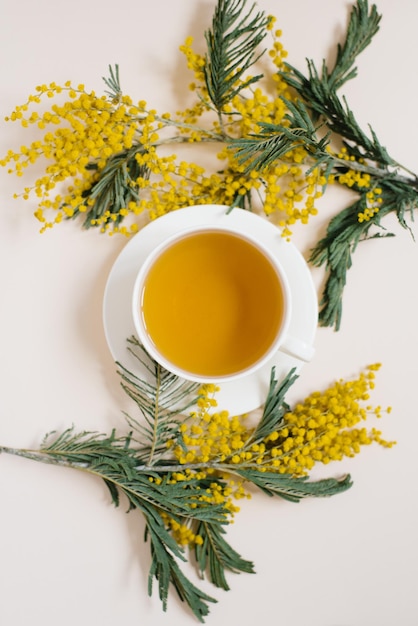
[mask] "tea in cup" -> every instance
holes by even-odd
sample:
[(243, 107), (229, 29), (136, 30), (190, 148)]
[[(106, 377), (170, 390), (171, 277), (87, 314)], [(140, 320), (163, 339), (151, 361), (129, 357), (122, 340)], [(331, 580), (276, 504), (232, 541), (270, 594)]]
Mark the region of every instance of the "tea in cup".
[(286, 276), (277, 259), (255, 239), (226, 227), (198, 226), (183, 231), (165, 240), (150, 254), (140, 269), (135, 282), (132, 303), (133, 318), (138, 337), (149, 354), (166, 369), (186, 379), (204, 383), (229, 381), (252, 373), (263, 366), (279, 349), (307, 362), (313, 355), (313, 348), (288, 334), (291, 311), (291, 294)]

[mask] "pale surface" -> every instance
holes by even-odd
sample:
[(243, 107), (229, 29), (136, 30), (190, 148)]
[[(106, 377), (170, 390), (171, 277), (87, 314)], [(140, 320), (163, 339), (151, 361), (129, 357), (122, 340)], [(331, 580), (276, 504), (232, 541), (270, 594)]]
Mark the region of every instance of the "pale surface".
[[(356, 484), (348, 493), (328, 500), (307, 500), (298, 505), (256, 497), (245, 505), (228, 535), (234, 547), (256, 563), (257, 575), (229, 576), (231, 592), (214, 591), (220, 603), (214, 605), (206, 623), (250, 625), (266, 621), (285, 626), (417, 626), (416, 596), (418, 576), (416, 457), (418, 422), (416, 411), (416, 350), (418, 342), (417, 246), (393, 219), (386, 221), (398, 237), (360, 245), (349, 273), (341, 332), (319, 329), (315, 361), (304, 368), (290, 399), (297, 399), (341, 376), (352, 376), (369, 362), (383, 361), (373, 398), (377, 404), (393, 406), (393, 413), (381, 423), (385, 435), (399, 442), (391, 451), (370, 447), (355, 460), (326, 468), (326, 475), (350, 471)], [(36, 447), (45, 432), (75, 424), (78, 428), (105, 431), (123, 425), (121, 409), (128, 408), (104, 339), (101, 317), (103, 291), (108, 272), (126, 240), (80, 231), (77, 224), (66, 224), (41, 237), (31, 203), (11, 199), (20, 181), (0, 171), (1, 379), (0, 444), (21, 447)], [(142, 542), (142, 518), (114, 510), (101, 483), (75, 472), (2, 455), (0, 459), (0, 587), (1, 621), (4, 626), (98, 624), (190, 625), (196, 623), (172, 595), (167, 615), (162, 614), (157, 597), (147, 598), (148, 547)], [(211, 19), (213, 0), (124, 0), (111, 4), (97, 0), (65, 2), (0, 0), (1, 120), (40, 83), (72, 81), (100, 91), (108, 63), (120, 63), (124, 91), (136, 99), (144, 99), (160, 111), (174, 111), (186, 104), (188, 77), (178, 46), (189, 33), (198, 38)], [(362, 125), (370, 122), (388, 151), (414, 171), (418, 171), (416, 109), (418, 91), (416, 77), (418, 4), (413, 0), (380, 0), (378, 7), (383, 14), (382, 30), (358, 61), (359, 76), (344, 89)], [(304, 70), (306, 56), (320, 62), (344, 31), (349, 3), (344, 0), (260, 0), (260, 7), (277, 16), (291, 63)], [(332, 190), (322, 204), (321, 215), (307, 228), (299, 227), (293, 240), (306, 255), (329, 217), (348, 203), (348, 194)], [(1, 123), (1, 154), (28, 141), (28, 135), (18, 125)], [(313, 273), (319, 288), (323, 273)]]

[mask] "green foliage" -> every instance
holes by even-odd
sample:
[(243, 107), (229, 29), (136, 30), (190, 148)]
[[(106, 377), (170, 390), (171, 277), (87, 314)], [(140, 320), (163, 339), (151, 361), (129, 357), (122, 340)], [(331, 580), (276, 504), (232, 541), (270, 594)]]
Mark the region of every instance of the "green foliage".
[(369, 10), (368, 0), (357, 0), (352, 7), (344, 42), (337, 45), (335, 65), (331, 70), (324, 60), (319, 74), (313, 61), (308, 58), (308, 78), (292, 66), (287, 64), (287, 71), (283, 72), (282, 76), (288, 84), (295, 88), (298, 94), (302, 95), (316, 116), (322, 115), (327, 108), (329, 98), (333, 98), (338, 90), (349, 80), (354, 78), (357, 74), (357, 69), (354, 65), (358, 56), (370, 43), (378, 31), (381, 18), (374, 3)]
[[(382, 228), (381, 220), (393, 211), (402, 227), (408, 228), (405, 216), (418, 206), (418, 178), (390, 156), (370, 126), (368, 134), (361, 128), (346, 100), (337, 93), (346, 82), (357, 75), (355, 64), (358, 55), (368, 46), (378, 30), (381, 18), (374, 4), (370, 9), (367, 0), (357, 0), (352, 9), (344, 43), (337, 45), (335, 65), (330, 69), (324, 60), (320, 72), (311, 59), (307, 61), (308, 71), (307, 76), (288, 63), (280, 75), (296, 96), (291, 100), (284, 100), (289, 111), (283, 125), (261, 124), (259, 134), (229, 142), (240, 163), (245, 163), (247, 171), (262, 171), (284, 157), (296, 147), (301, 146), (306, 150), (307, 176), (315, 167), (320, 169), (326, 185), (332, 175), (337, 182), (350, 169), (370, 176), (370, 184), (363, 187), (350, 184), (350, 189), (357, 194), (357, 199), (330, 221), (325, 237), (316, 243), (309, 258), (313, 265), (326, 267), (327, 275), (321, 302), (319, 320), (321, 325), (340, 328), (342, 316), (342, 299), (348, 271), (352, 264), (352, 256), (359, 242), (374, 237), (388, 236), (380, 231), (370, 232), (374, 227)], [(381, 208), (367, 220), (359, 220), (359, 215), (367, 206), (368, 191), (380, 188)], [(346, 160), (329, 150), (332, 141), (343, 147), (348, 155)]]
[(182, 552), (153, 510), (148, 513), (143, 511), (147, 522), (147, 530), (150, 538), (152, 562), (149, 575), (148, 593), (152, 594), (153, 581), (154, 577), (158, 582), (160, 599), (164, 610), (166, 610), (170, 583), (172, 583), (180, 599), (188, 605), (196, 617), (202, 622), (209, 612), (208, 603), (217, 601), (200, 590), (185, 577), (172, 553), (178, 557), (182, 558)]
[[(88, 188), (82, 192), (82, 198), (89, 208), (85, 215), (83, 227), (88, 228), (96, 225), (107, 212), (118, 214), (116, 221), (117, 225), (123, 221), (123, 217), (120, 213), (131, 201), (136, 202), (139, 198), (139, 193), (137, 183), (138, 178), (148, 179), (150, 175), (149, 169), (145, 166), (139, 164), (135, 157), (139, 154), (143, 154), (144, 150), (142, 144), (135, 144), (132, 148), (126, 149), (110, 157), (104, 167)], [(94, 172), (99, 169), (97, 163), (93, 161), (85, 167)], [(77, 207), (71, 219), (77, 218), (81, 213)], [(89, 206), (89, 200), (94, 202)]]
[(293, 368), (282, 381), (278, 381), (275, 377), (275, 368), (272, 368), (269, 389), (263, 408), (262, 416), (253, 433), (250, 441), (256, 443), (265, 439), (273, 432), (279, 429), (282, 424), (284, 414), (289, 410), (289, 406), (285, 401), (285, 396), (289, 388), (293, 385), (297, 377)]
[(264, 493), (270, 496), (278, 496), (284, 499), (294, 502), (298, 502), (302, 499), (308, 497), (329, 497), (345, 491), (350, 488), (352, 484), (350, 476), (345, 476), (340, 479), (325, 479), (317, 481), (308, 481), (307, 477), (300, 477), (296, 478), (292, 476), (283, 474), (278, 474), (271, 472), (258, 472), (252, 469), (239, 469), (237, 473), (256, 486)]
[(204, 69), (204, 75), (209, 97), (218, 112), (241, 91), (259, 80), (263, 75), (258, 75), (243, 79), (246, 72), (257, 61), (261, 54), (257, 54), (256, 50), (266, 34), (265, 29), (269, 22), (263, 12), (258, 12), (253, 16), (254, 4), (247, 15), (242, 15), (247, 0), (218, 0), (214, 13), (212, 24), (212, 29), (206, 32), (207, 51)]
[[(196, 520), (224, 521), (228, 512), (220, 505), (212, 505), (196, 500), (196, 489), (207, 486), (197, 478), (192, 478), (184, 483), (171, 482), (172, 471), (165, 468), (163, 463), (157, 467), (140, 465), (136, 446), (130, 434), (117, 438), (113, 430), (110, 436), (88, 432), (75, 433), (71, 427), (55, 437), (53, 433), (45, 438), (39, 451), (37, 460), (59, 465), (63, 465), (86, 471), (99, 477), (104, 481), (109, 490), (114, 504), (119, 507), (121, 494), (125, 496), (130, 509), (148, 505), (177, 516), (188, 516), (192, 515)], [(162, 475), (161, 484), (154, 480)]]
[(119, 67), (117, 64), (113, 67), (109, 65), (109, 77), (102, 77), (103, 80), (108, 88), (107, 95), (112, 99), (116, 101), (120, 99), (122, 95), (122, 91), (120, 83), (119, 71)]
[(136, 376), (125, 368), (122, 364), (118, 363), (123, 389), (136, 404), (143, 419), (142, 423), (133, 417), (126, 415), (128, 423), (141, 443), (138, 452), (143, 463), (153, 465), (167, 450), (167, 441), (178, 439), (178, 415), (185, 414), (197, 402), (199, 384), (180, 379), (175, 375), (161, 367), (157, 362), (151, 360), (142, 346), (134, 336), (128, 340), (129, 352), (148, 373), (152, 381), (151, 383)]
[(215, 586), (229, 591), (229, 587), (225, 575), (225, 571), (228, 570), (235, 573), (243, 572), (248, 573), (254, 573), (254, 567), (252, 562), (244, 560), (230, 545), (224, 538), (225, 533), (225, 529), (223, 525), (215, 522), (211, 523), (204, 522), (200, 522), (197, 528), (197, 533), (203, 540), (202, 544), (196, 545), (195, 550), (196, 560), (202, 575), (208, 570), (210, 580)]
[[(369, 9), (367, 0), (358, 0), (352, 9), (344, 44), (338, 45), (334, 68), (329, 69), (324, 60), (320, 74), (312, 61), (308, 60), (308, 77), (289, 65), (281, 75), (309, 110), (313, 123), (320, 119), (327, 131), (340, 140), (350, 160), (349, 165), (336, 158), (325, 158), (324, 175), (328, 178), (331, 173), (337, 176), (344, 173), (350, 168), (370, 175), (371, 181), (369, 188), (350, 187), (359, 196), (351, 205), (330, 221), (326, 235), (313, 248), (310, 260), (315, 265), (327, 268), (327, 277), (321, 303), (320, 323), (325, 326), (333, 326), (337, 331), (340, 327), (342, 315), (342, 299), (348, 270), (352, 264), (352, 255), (359, 242), (369, 238), (371, 227), (381, 227), (381, 218), (394, 211), (401, 225), (406, 228), (405, 213), (414, 209), (418, 204), (418, 179), (394, 160), (379, 140), (373, 129), (369, 128), (370, 136), (362, 130), (344, 98), (340, 98), (337, 92), (348, 80), (356, 76), (358, 70), (354, 65), (357, 57), (369, 44), (378, 30), (381, 17), (374, 5)], [(369, 220), (359, 222), (358, 215), (367, 205), (367, 194), (370, 188), (381, 188), (382, 208)], [(323, 155), (312, 153), (317, 165), (324, 166)], [(407, 177), (398, 173), (403, 168)], [(310, 147), (306, 141), (308, 152)]]
[(263, 123), (259, 124), (260, 131), (258, 135), (252, 134), (245, 138), (234, 139), (229, 141), (229, 149), (234, 152), (238, 162), (246, 165), (246, 173), (253, 171), (262, 172), (281, 159), (294, 149), (302, 146), (310, 156), (315, 159), (315, 167), (323, 163), (332, 164), (332, 156), (326, 151), (329, 143), (329, 133), (324, 137), (318, 137), (318, 129), (313, 123), (307, 108), (302, 100), (293, 102), (283, 98), (289, 111), (284, 118), (288, 125)]
[[(122, 387), (133, 401), (139, 412), (139, 418), (126, 417), (130, 431), (124, 435), (117, 435), (114, 429), (109, 435), (92, 432), (75, 432), (73, 428), (46, 435), (38, 451), (0, 447), (0, 451), (45, 463), (76, 469), (101, 479), (109, 491), (112, 502), (117, 507), (126, 502), (128, 511), (138, 510), (144, 516), (146, 527), (145, 538), (149, 542), (151, 555), (148, 589), (152, 592), (154, 582), (158, 583), (158, 593), (165, 611), (171, 586), (201, 622), (208, 613), (210, 604), (215, 600), (197, 588), (181, 570), (181, 563), (191, 559), (184, 546), (180, 545), (171, 531), (169, 519), (190, 528), (201, 538), (192, 548), (200, 576), (207, 576), (213, 585), (225, 590), (229, 588), (225, 573), (253, 573), (253, 563), (241, 557), (226, 540), (226, 530), (232, 518), (227, 501), (213, 502), (207, 500), (206, 494), (214, 486), (225, 487), (225, 473), (241, 478), (267, 494), (296, 502), (305, 497), (324, 497), (342, 492), (351, 485), (350, 478), (345, 476), (342, 480), (328, 479), (311, 482), (307, 478), (262, 471), (256, 463), (230, 464), (215, 459), (206, 465), (180, 464), (169, 453), (167, 443), (170, 438), (181, 443), (181, 426), (187, 417), (191, 404), (199, 398), (198, 389), (170, 374), (152, 360), (134, 337), (129, 342), (129, 349), (154, 378), (146, 383), (119, 364)], [(262, 415), (247, 446), (262, 440), (281, 427), (283, 415), (289, 408), (285, 400), (285, 394), (297, 378), (292, 370), (282, 381), (278, 381), (273, 370), (271, 374), (270, 385)], [(178, 481), (178, 473), (188, 477)]]
[[(352, 256), (358, 244), (370, 238), (382, 238), (394, 236), (393, 233), (385, 231), (381, 223), (384, 217), (390, 213), (395, 213), (401, 226), (410, 230), (405, 216), (408, 212), (413, 220), (413, 211), (418, 205), (418, 181), (407, 182), (391, 176), (379, 180), (383, 202), (379, 212), (369, 220), (360, 222), (357, 214), (365, 209), (366, 203), (365, 193), (358, 191), (359, 198), (352, 204), (338, 214), (329, 222), (325, 236), (315, 244), (310, 257), (310, 262), (316, 266), (324, 266), (328, 273), (320, 303), (320, 323), (324, 326), (334, 326), (335, 330), (339, 330), (342, 318), (342, 305), (343, 293), (347, 278), (347, 272), (352, 265)], [(376, 233), (369, 232), (376, 228), (380, 229)]]

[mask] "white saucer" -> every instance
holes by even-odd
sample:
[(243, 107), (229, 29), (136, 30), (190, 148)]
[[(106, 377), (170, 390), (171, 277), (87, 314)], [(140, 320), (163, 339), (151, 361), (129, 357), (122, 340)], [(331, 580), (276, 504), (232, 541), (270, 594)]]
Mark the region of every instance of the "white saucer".
[[(292, 295), (292, 314), (289, 329), (290, 334), (312, 345), (314, 340), (318, 319), (317, 297), (309, 269), (304, 259), (295, 246), (282, 238), (279, 229), (264, 218), (236, 207), (228, 213), (229, 207), (218, 205), (199, 205), (180, 209), (161, 217), (145, 226), (129, 241), (116, 260), (109, 275), (104, 294), (103, 311), (103, 320), (106, 339), (113, 358), (139, 377), (147, 378), (145, 370), (140, 372), (140, 364), (128, 351), (127, 339), (136, 333), (131, 311), (132, 292), (137, 272), (147, 256), (160, 242), (186, 227), (205, 224), (216, 226), (226, 222), (238, 232), (254, 234), (280, 261), (287, 275)], [(248, 413), (264, 404), (269, 386), (271, 367), (275, 367), (276, 378), (282, 380), (293, 366), (298, 372), (304, 363), (280, 351), (256, 373), (234, 382), (224, 383), (216, 396), (220, 410), (227, 410), (232, 414)]]

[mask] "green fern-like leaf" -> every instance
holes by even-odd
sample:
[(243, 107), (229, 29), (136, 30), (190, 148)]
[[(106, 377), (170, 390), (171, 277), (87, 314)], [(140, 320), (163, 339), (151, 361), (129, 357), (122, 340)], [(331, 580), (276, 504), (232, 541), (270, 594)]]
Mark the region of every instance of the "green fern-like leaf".
[(236, 573), (242, 572), (249, 573), (254, 573), (253, 563), (242, 558), (229, 544), (224, 537), (225, 533), (225, 529), (223, 525), (219, 523), (200, 522), (195, 533), (200, 536), (202, 540), (202, 544), (197, 544), (195, 550), (196, 559), (200, 570), (203, 575), (208, 570), (211, 582), (216, 586), (226, 590), (230, 589), (225, 574), (226, 570)]
[(253, 13), (254, 5), (246, 15), (243, 13), (247, 0), (218, 0), (213, 17), (212, 28), (205, 33), (207, 48), (204, 70), (205, 81), (210, 99), (218, 112), (241, 91), (253, 83), (258, 81), (263, 75), (258, 75), (245, 79), (244, 75), (247, 71), (258, 59), (262, 53), (257, 54), (257, 48), (265, 36), (268, 19), (263, 12)]
[(278, 474), (271, 472), (260, 472), (250, 469), (248, 470), (240, 469), (236, 472), (247, 480), (251, 482), (267, 495), (272, 496), (278, 496), (284, 499), (294, 502), (298, 502), (302, 499), (308, 497), (329, 497), (345, 491), (352, 486), (351, 477), (346, 475), (340, 479), (329, 478), (315, 481), (309, 481), (307, 477), (294, 477), (290, 475), (282, 474)]
[(284, 414), (289, 410), (289, 406), (285, 401), (285, 396), (287, 392), (296, 380), (297, 376), (293, 368), (280, 383), (275, 377), (275, 368), (272, 368), (270, 379), (269, 390), (263, 408), (262, 416), (253, 433), (251, 439), (252, 443), (264, 440), (273, 432), (279, 429), (281, 426)]
[(137, 359), (139, 364), (148, 372), (151, 382), (142, 379), (126, 369), (123, 365), (118, 364), (123, 388), (126, 393), (136, 404), (144, 419), (143, 423), (127, 414), (126, 418), (129, 424), (140, 440), (147, 444), (142, 446), (141, 452), (144, 462), (149, 465), (156, 462), (167, 450), (167, 441), (178, 438), (178, 414), (184, 414), (197, 402), (199, 385), (200, 384), (183, 380), (165, 369), (151, 358), (135, 337), (129, 339), (130, 352)]

